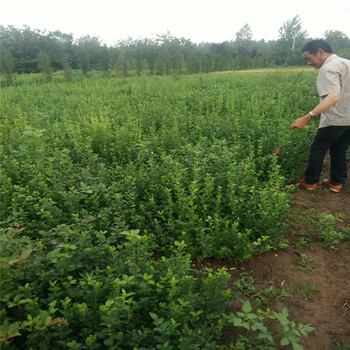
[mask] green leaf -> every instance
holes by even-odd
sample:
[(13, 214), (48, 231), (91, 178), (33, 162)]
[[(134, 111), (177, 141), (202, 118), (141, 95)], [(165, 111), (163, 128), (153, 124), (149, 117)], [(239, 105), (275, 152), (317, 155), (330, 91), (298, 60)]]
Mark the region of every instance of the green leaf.
[(270, 333), (269, 335), (268, 333), (267, 338), (270, 342), (272, 344), (274, 344), (273, 338), (272, 337)]
[(6, 261), (7, 266), (8, 265), (12, 265), (17, 263), (21, 261), (21, 259), (14, 259)]
[(309, 333), (315, 330), (317, 328), (308, 325), (306, 326), (304, 326), (303, 329), (305, 332)]
[(20, 259), (23, 260), (27, 259), (31, 254), (34, 249), (30, 248), (32, 249), (29, 249), (25, 251), (21, 254)]
[(238, 318), (237, 317), (234, 321), (234, 326), (237, 327), (241, 327), (242, 325), (242, 320)]
[(154, 313), (151, 312), (149, 313), (153, 320), (157, 321), (158, 320), (158, 316)]
[(250, 314), (247, 315), (247, 319), (252, 320), (256, 319), (259, 317), (255, 314), (250, 313)]
[(46, 327), (47, 326), (51, 323), (52, 319), (52, 318), (53, 317), (49, 316), (45, 319), (44, 323)]
[(250, 304), (249, 300), (247, 301), (243, 304), (242, 309), (245, 313), (250, 313), (252, 310), (251, 304)]
[(34, 130), (30, 129), (23, 131), (23, 134), (28, 136), (32, 136), (34, 134)]
[(244, 328), (246, 328), (248, 331), (250, 328), (250, 326), (248, 322), (243, 322), (242, 324)]
[(24, 143), (23, 143), (19, 145), (19, 148), (22, 150), (24, 150), (29, 148), (28, 144)]
[(292, 343), (293, 347), (293, 350), (304, 350), (304, 349), (300, 344), (296, 343)]
[(285, 338), (282, 338), (281, 343), (282, 346), (285, 346), (289, 344), (289, 341), (287, 337), (283, 337)]
[(299, 342), (301, 338), (300, 336), (296, 335), (290, 335), (289, 338), (289, 340), (293, 342), (293, 343), (295, 342)]

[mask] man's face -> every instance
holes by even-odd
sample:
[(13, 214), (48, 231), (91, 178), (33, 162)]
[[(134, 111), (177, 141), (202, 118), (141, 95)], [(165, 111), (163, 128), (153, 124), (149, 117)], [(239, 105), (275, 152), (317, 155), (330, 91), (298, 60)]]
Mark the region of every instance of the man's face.
[(323, 64), (325, 60), (324, 54), (323, 50), (318, 50), (318, 51), (315, 56), (311, 54), (307, 51), (303, 53), (303, 55), (308, 64), (309, 65), (313, 66), (315, 68), (319, 69)]

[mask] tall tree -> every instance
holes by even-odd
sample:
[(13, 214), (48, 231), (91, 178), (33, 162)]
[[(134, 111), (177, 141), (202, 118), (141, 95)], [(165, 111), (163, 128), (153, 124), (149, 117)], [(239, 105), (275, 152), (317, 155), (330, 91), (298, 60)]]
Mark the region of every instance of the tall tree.
[(172, 42), (176, 39), (171, 35), (170, 31), (167, 31), (167, 33), (161, 35), (157, 34), (156, 33), (157, 37), (156, 42), (161, 48), (161, 52), (156, 61), (156, 66), (157, 74), (160, 75), (165, 74), (169, 74), (171, 69), (171, 60)]
[(253, 51), (252, 30), (247, 22), (236, 34), (236, 39), (233, 45), (234, 50), (232, 55), (234, 59), (233, 66), (236, 69), (247, 69), (251, 68), (252, 64), (252, 60), (251, 59), (253, 55)]
[(3, 27), (5, 26), (0, 26), (0, 31), (1, 41), (4, 45), (10, 52), (13, 57), (14, 61), (14, 67), (16, 72), (27, 73), (38, 72), (38, 68), (36, 59), (38, 54), (40, 51), (38, 43), (40, 39), (40, 31), (36, 30), (32, 30), (30, 27), (26, 26), (20, 29), (18, 29), (13, 26)]
[(65, 78), (69, 81), (71, 81), (73, 77), (71, 65), (69, 61), (69, 55), (67, 54), (63, 55), (62, 64), (64, 72)]
[(79, 38), (77, 42), (78, 43), (77, 50), (77, 57), (79, 65), (85, 75), (92, 69), (98, 69), (99, 63), (99, 57), (101, 45), (99, 38), (87, 35)]
[(253, 37), (252, 31), (248, 23), (246, 23), (236, 34), (236, 42), (248, 42), (252, 41), (252, 35)]
[(142, 50), (140, 45), (138, 45), (136, 49), (136, 67), (137, 75), (141, 75), (144, 65), (144, 60), (142, 54)]
[(128, 75), (128, 66), (126, 53), (124, 50), (119, 56), (116, 65), (116, 76), (119, 77), (127, 77)]
[(350, 48), (350, 39), (343, 32), (336, 30), (327, 30), (324, 35), (325, 40), (327, 41), (334, 50), (349, 48)]
[(73, 53), (73, 38), (72, 34), (65, 34), (59, 31), (55, 31), (53, 32), (49, 32), (41, 36), (39, 43), (41, 51), (44, 51), (50, 56), (52, 68), (55, 70), (59, 70), (63, 68), (62, 64), (64, 55), (68, 55), (71, 60)]
[(5, 73), (6, 77), (6, 82), (8, 86), (10, 86), (14, 85), (13, 74), (14, 62), (13, 57), (10, 51), (0, 43), (0, 56), (1, 68), (4, 73)]
[(291, 48), (293, 52), (297, 44), (302, 42), (306, 40), (307, 35), (307, 31), (303, 30), (302, 29), (301, 19), (298, 15), (293, 18), (294, 19), (288, 20), (280, 27), (279, 31), (279, 35), (280, 41), (286, 48)]
[(108, 70), (109, 72), (110, 64), (110, 57), (108, 48), (105, 44), (104, 46), (100, 48), (99, 59), (99, 67), (103, 72), (107, 74)]
[(49, 56), (46, 52), (40, 51), (40, 52), (37, 57), (38, 67), (45, 77), (47, 81), (51, 81), (52, 79), (52, 72), (51, 61)]

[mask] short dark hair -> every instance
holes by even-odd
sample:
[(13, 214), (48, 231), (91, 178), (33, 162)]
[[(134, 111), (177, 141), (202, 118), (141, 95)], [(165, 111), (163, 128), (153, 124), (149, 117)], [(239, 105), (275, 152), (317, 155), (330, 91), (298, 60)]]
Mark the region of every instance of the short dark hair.
[(307, 51), (308, 52), (312, 55), (316, 55), (319, 49), (321, 49), (326, 52), (329, 53), (333, 53), (332, 50), (331, 46), (325, 41), (323, 40), (313, 40), (309, 42), (303, 47), (302, 52), (303, 53)]

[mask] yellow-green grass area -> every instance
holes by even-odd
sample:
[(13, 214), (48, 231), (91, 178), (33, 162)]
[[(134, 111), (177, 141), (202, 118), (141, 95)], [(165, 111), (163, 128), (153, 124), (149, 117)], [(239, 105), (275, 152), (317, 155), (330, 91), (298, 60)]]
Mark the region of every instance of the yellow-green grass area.
[(299, 66), (295, 67), (284, 67), (262, 68), (256, 69), (240, 70), (224, 71), (220, 72), (216, 72), (208, 73), (208, 75), (221, 76), (236, 74), (241, 75), (254, 75), (258, 74), (279, 73), (287, 74), (290, 73), (301, 73), (305, 72), (307, 73), (314, 72), (316, 75), (318, 71), (311, 67), (307, 66)]

